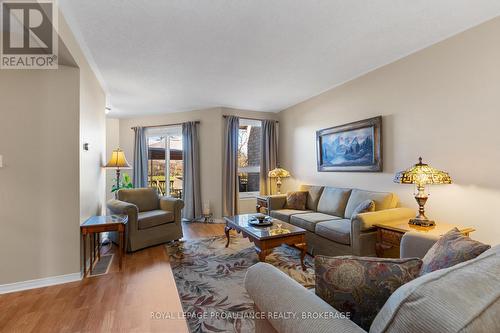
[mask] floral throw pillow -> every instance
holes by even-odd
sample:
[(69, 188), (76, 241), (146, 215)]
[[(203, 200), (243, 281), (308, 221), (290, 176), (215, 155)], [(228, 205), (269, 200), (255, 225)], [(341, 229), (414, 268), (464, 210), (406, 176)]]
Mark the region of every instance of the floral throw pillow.
[(446, 233), (431, 247), (422, 260), (423, 260), (423, 264), (420, 275), (424, 275), (433, 271), (446, 268), (451, 267), (459, 263), (467, 261), (476, 257), (490, 248), (492, 246), (470, 239), (469, 237), (462, 235), (456, 227), (455, 228)]
[(348, 256), (332, 257), (316, 255), (315, 260), (316, 286), (316, 294), (339, 311), (349, 313), (350, 319), (364, 329), (368, 331), (372, 322), (386, 301), (397, 288), (419, 276), (422, 262), (419, 258), (399, 259)]
[(307, 198), (307, 192), (301, 191), (298, 191), (294, 192), (287, 192), (286, 205), (285, 209), (304, 210), (305, 210), (306, 206)]

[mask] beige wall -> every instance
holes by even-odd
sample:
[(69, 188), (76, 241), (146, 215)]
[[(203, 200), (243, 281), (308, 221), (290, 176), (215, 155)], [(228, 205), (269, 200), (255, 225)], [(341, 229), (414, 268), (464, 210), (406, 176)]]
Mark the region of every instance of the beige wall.
[[(120, 133), (119, 135), (121, 148), (125, 151), (126, 156), (131, 165), (133, 161), (134, 134), (130, 127), (137, 126), (143, 126), (165, 124), (179, 123), (189, 121), (201, 121), (200, 127), (201, 183), (202, 201), (206, 200), (210, 201), (211, 209), (216, 217), (220, 218), (222, 214), (222, 170), (223, 120), (222, 115), (234, 115), (264, 119), (266, 118), (273, 119), (277, 118), (277, 114), (271, 113), (265, 113), (225, 108), (214, 108), (189, 112), (173, 113), (159, 116), (129, 119), (120, 119)], [(128, 171), (132, 174), (132, 170)]]
[[(92, 215), (100, 214), (104, 209), (105, 193), (105, 172), (102, 167), (106, 162), (106, 119), (105, 115), (106, 99), (105, 93), (79, 46), (72, 33), (63, 16), (59, 15), (59, 34), (65, 45), (73, 57), (80, 70), (80, 116), (79, 120), (80, 124), (80, 143), (79, 147), (80, 155), (80, 222), (84, 221)], [(84, 143), (89, 143), (89, 150), (85, 152), (82, 148)]]
[[(120, 147), (119, 134), (119, 119), (111, 118), (106, 118), (106, 160), (105, 164), (109, 159), (113, 150)], [(106, 201), (114, 198), (114, 195), (111, 191), (112, 187), (116, 180), (116, 169), (106, 169)]]
[(1, 246), (0, 257), (0, 285), (15, 282), (79, 272), (79, 157), (78, 145), (79, 101), (79, 76), (78, 69), (61, 66), (59, 70), (0, 70), (0, 152), (3, 156), (4, 167), (0, 169), (0, 241)]
[[(0, 275), (0, 285), (72, 274), (71, 279), (80, 274), (80, 222), (92, 215), (100, 213), (104, 197), (105, 180), (102, 165), (105, 149), (105, 94), (80, 49), (63, 17), (59, 16), (60, 49), (65, 51), (60, 55), (67, 64), (77, 63), (78, 68), (62, 66), (57, 70), (0, 70), (0, 152), (4, 157), (4, 167), (0, 169), (0, 221), (1, 225), (0, 242), (3, 249), (0, 253), (2, 268)], [(85, 142), (89, 143), (90, 151), (83, 151), (82, 147)]]
[[(491, 21), (329, 91), (280, 113), (280, 154), (282, 166), (291, 170), (294, 179), (284, 181), (285, 188), (293, 188), (300, 183), (321, 184), (398, 192), (405, 206), (415, 207), (411, 186), (399, 185), (392, 182), (394, 172), (410, 167), (420, 155), (433, 166), (450, 172), (455, 184), (447, 186), (433, 186), (430, 190), (431, 196), (426, 206), (429, 216), (440, 221), (475, 226), (477, 230), (472, 237), (493, 244), (500, 243), (500, 218), (496, 208), (500, 202), (500, 180), (497, 176), (500, 163), (500, 137), (499, 133), (500, 115), (500, 18)], [(384, 173), (366, 173), (316, 172), (315, 131), (321, 129), (363, 119), (383, 114)]]

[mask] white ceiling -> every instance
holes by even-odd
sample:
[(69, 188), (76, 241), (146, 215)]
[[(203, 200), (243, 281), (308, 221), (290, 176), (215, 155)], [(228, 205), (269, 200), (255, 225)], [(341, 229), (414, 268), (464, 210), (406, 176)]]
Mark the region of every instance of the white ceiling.
[(500, 0), (175, 0), (58, 0), (63, 12), (108, 93), (113, 116), (127, 117), (183, 111), (220, 106), (261, 111), (278, 111), (314, 96), (328, 89), (483, 22), (500, 14)]

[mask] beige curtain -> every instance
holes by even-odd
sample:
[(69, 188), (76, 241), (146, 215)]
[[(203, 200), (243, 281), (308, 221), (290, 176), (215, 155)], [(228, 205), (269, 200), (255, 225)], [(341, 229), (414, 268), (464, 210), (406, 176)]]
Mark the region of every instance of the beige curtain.
[(222, 177), (223, 181), (223, 216), (229, 216), (236, 215), (238, 211), (238, 192), (239, 190), (237, 170), (238, 172), (238, 145), (239, 123), (239, 118), (235, 116), (225, 116), (224, 131), (224, 150), (223, 173)]
[(263, 120), (262, 123), (261, 155), (260, 172), (260, 194), (265, 195), (270, 195), (272, 187), (271, 180), (268, 176), (269, 171), (275, 169), (278, 163), (278, 123), (273, 120)]

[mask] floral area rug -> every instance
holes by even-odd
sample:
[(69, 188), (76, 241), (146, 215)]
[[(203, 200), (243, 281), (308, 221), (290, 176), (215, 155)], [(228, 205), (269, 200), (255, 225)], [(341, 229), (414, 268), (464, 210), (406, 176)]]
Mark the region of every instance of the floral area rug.
[[(254, 332), (254, 324), (253, 320), (254, 304), (244, 288), (244, 277), (248, 268), (259, 261), (252, 242), (240, 236), (232, 236), (229, 247), (225, 248), (226, 239), (224, 235), (196, 240), (189, 240), (172, 245), (167, 245), (168, 252), (175, 280), (185, 315), (191, 332)], [(275, 249), (266, 258), (266, 262), (278, 268), (307, 288), (314, 288), (314, 276), (313, 261), (311, 257), (307, 255), (305, 261), (307, 271), (302, 271), (300, 263), (300, 251), (291, 247), (284, 245)]]

